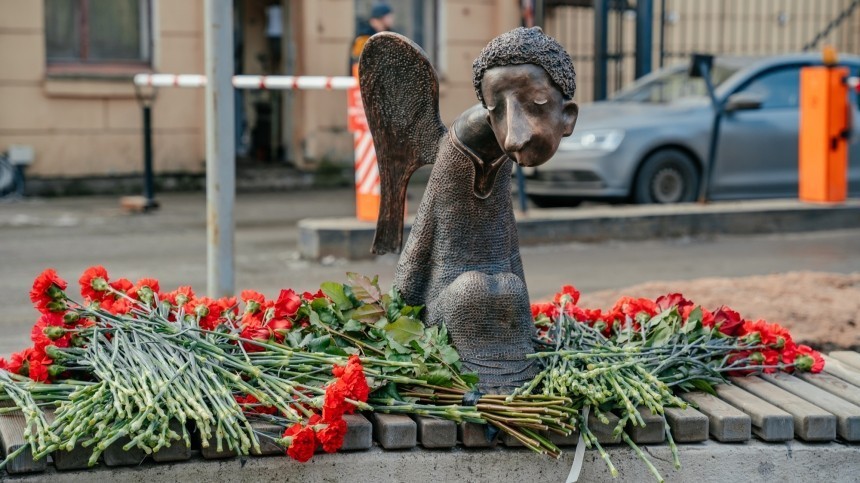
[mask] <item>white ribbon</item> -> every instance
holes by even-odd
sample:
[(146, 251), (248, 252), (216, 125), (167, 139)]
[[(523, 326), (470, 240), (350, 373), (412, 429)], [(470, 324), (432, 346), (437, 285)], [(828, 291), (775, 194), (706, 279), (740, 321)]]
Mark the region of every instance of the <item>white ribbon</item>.
[(572, 466), (565, 483), (574, 483), (578, 481), (584, 460), (584, 455), (586, 447), (583, 436), (585, 423), (588, 419), (590, 410), (590, 406), (585, 406), (583, 409), (583, 427), (581, 427), (574, 458)]

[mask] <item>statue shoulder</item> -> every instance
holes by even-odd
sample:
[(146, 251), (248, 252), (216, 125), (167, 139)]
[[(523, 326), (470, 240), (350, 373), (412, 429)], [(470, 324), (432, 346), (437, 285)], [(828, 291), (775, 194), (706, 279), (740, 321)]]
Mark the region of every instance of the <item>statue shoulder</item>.
[(455, 121), (453, 125), (453, 130), (460, 142), (467, 146), (476, 154), (481, 158), (486, 161), (494, 160), (503, 154), (488, 119), (488, 111), (481, 104), (477, 104), (462, 113)]

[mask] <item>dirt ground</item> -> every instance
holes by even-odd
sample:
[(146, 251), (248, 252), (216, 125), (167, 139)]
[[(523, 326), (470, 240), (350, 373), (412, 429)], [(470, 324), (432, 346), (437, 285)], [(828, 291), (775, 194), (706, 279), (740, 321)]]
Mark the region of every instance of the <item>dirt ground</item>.
[(679, 292), (693, 302), (710, 310), (726, 305), (739, 312), (742, 317), (753, 320), (760, 319), (779, 323), (789, 329), (796, 340), (810, 345), (820, 350), (847, 349), (860, 351), (860, 273), (840, 274), (816, 272), (790, 272), (779, 274), (733, 278), (704, 278), (691, 280), (643, 283), (618, 290), (608, 290), (583, 294), (579, 305), (588, 308), (610, 308), (620, 296), (626, 295), (653, 299), (666, 293)]

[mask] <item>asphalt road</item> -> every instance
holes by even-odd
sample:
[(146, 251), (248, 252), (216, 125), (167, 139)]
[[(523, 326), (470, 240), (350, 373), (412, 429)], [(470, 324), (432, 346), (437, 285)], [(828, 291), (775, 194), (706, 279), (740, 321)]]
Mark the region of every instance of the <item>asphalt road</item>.
[[(151, 215), (123, 215), (116, 198), (97, 197), (32, 200), (0, 205), (0, 356), (28, 345), (29, 329), (37, 316), (27, 297), (33, 278), (46, 267), (54, 268), (77, 289), (76, 280), (85, 267), (102, 263), (113, 277), (137, 278), (148, 275), (160, 279), (163, 289), (170, 290), (180, 285), (192, 285), (198, 292), (205, 293), (206, 273), (205, 198), (202, 193), (161, 195), (162, 209)], [(532, 299), (548, 297), (564, 283), (572, 283), (585, 292), (623, 287), (652, 280), (682, 280), (713, 276), (742, 276), (806, 270), (847, 273), (860, 270), (860, 229), (776, 236), (724, 237), (530, 247), (522, 248), (527, 281)], [(346, 271), (379, 276), (383, 287), (389, 287), (397, 257), (387, 255), (374, 261), (352, 262), (329, 259), (322, 264), (298, 258), (296, 221), (305, 217), (350, 216), (355, 210), (350, 189), (285, 193), (239, 194), (236, 205), (236, 290), (252, 288), (273, 296), (281, 288), (313, 290), (326, 280), (345, 280)]]

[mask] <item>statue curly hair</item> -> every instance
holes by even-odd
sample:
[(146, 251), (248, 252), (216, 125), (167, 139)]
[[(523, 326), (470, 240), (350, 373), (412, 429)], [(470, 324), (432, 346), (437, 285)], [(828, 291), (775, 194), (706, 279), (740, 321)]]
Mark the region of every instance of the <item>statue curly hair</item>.
[(481, 52), (473, 64), (473, 84), (478, 98), (486, 108), (486, 104), (481, 91), (481, 83), (486, 71), (495, 67), (522, 64), (534, 64), (543, 68), (561, 91), (565, 99), (572, 99), (575, 92), (575, 72), (571, 58), (560, 44), (554, 39), (545, 34), (539, 27), (526, 28), (520, 27), (503, 34), (493, 39)]

